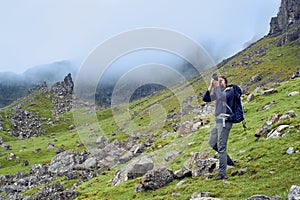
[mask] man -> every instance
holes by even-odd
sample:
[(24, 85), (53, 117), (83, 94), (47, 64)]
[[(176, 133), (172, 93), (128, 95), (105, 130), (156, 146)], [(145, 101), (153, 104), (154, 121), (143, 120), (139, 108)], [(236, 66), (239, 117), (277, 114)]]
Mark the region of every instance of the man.
[(231, 114), (230, 108), (233, 106), (234, 93), (233, 88), (229, 87), (227, 89), (227, 80), (225, 76), (218, 76), (220, 77), (213, 78), (210, 85), (208, 89), (205, 93), (203, 97), (203, 101), (207, 102), (216, 101), (215, 108), (215, 124), (210, 134), (209, 144), (214, 150), (218, 152), (219, 158), (219, 164), (218, 175), (213, 179), (216, 180), (227, 179), (226, 170), (228, 165), (234, 166), (234, 163), (228, 155), (226, 151), (227, 146), (227, 142), (230, 130), (232, 126), (232, 122), (228, 122), (226, 119), (227, 114)]

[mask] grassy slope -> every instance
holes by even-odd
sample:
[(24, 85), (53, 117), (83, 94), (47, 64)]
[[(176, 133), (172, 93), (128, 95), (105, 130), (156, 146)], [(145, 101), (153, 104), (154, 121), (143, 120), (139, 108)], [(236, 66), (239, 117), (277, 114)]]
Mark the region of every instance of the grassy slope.
[[(224, 181), (216, 182), (202, 178), (185, 178), (187, 184), (177, 187), (178, 179), (159, 190), (134, 193), (134, 186), (138, 184), (138, 179), (128, 181), (115, 187), (111, 187), (111, 180), (116, 169), (106, 172), (77, 188), (80, 194), (79, 199), (189, 199), (193, 192), (211, 192), (213, 196), (220, 197), (224, 199), (244, 199), (259, 192), (269, 196), (278, 194), (285, 198), (287, 191), (292, 184), (300, 185), (299, 169), (300, 171), (299, 153), (289, 155), (285, 154), (286, 149), (291, 146), (296, 150), (300, 150), (300, 134), (295, 132), (299, 129), (300, 122), (299, 117), (284, 122), (296, 127), (288, 137), (268, 140), (264, 137), (259, 140), (254, 139), (255, 130), (267, 120), (274, 113), (284, 113), (289, 110), (293, 110), (300, 116), (299, 96), (287, 97), (288, 92), (300, 91), (300, 78), (282, 84), (277, 89), (279, 93), (263, 97), (257, 95), (255, 100), (245, 105), (248, 130), (244, 133), (240, 124), (234, 126), (231, 132), (228, 149), (233, 158), (240, 160), (236, 167), (228, 170), (229, 177), (228, 184), (224, 184)], [(265, 38), (234, 57), (225, 61), (218, 66), (219, 72), (228, 76), (230, 81), (238, 83), (246, 83), (255, 75), (260, 74), (264, 75), (263, 81), (250, 85), (251, 90), (261, 84), (266, 85), (269, 81), (280, 80), (284, 79), (292, 74), (300, 64), (300, 46), (292, 43), (282, 47), (275, 47), (275, 38)], [(67, 131), (67, 127), (72, 123), (72, 113), (67, 113), (61, 117), (59, 125), (46, 127), (48, 133), (44, 136), (20, 141), (7, 135), (4, 131), (0, 131), (3, 140), (11, 145), (13, 150), (8, 151), (0, 148), (1, 153), (0, 162), (2, 167), (0, 170), (0, 174), (13, 174), (18, 171), (29, 171), (31, 164), (49, 162), (55, 154), (55, 150), (46, 150), (48, 141), (52, 143), (58, 148), (62, 147), (66, 149), (73, 148), (78, 149), (77, 145), (81, 141), (75, 131)], [(130, 113), (135, 124), (140, 124), (139, 128), (129, 123), (122, 127), (116, 126), (111, 109), (99, 111), (97, 115), (102, 129), (111, 139), (126, 139), (126, 133), (149, 132), (148, 128), (140, 129), (151, 122), (150, 115), (147, 109), (158, 102), (165, 108), (166, 112), (177, 112), (179, 108), (178, 101), (171, 91), (163, 91), (151, 97), (144, 98), (130, 104)], [(167, 165), (173, 170), (178, 170), (189, 156), (189, 152), (204, 151), (210, 151), (207, 145), (209, 129), (204, 128), (186, 137), (178, 138), (176, 133), (162, 139), (159, 138), (162, 130), (153, 133), (157, 140), (146, 152), (154, 156), (156, 162), (161, 162), (165, 152), (180, 148), (184, 152), (178, 157)], [(28, 101), (24, 100), (24, 108), (39, 112), (40, 117), (50, 117), (52, 108), (48, 99), (39, 96), (33, 100)], [(239, 63), (245, 56), (262, 47), (267, 48), (266, 55), (261, 58), (251, 57), (250, 62), (259, 59), (263, 60), (262, 64), (247, 66), (223, 67), (229, 66), (234, 62)], [(203, 92), (205, 85), (200, 76), (195, 78), (190, 82), (194, 87), (195, 93)], [(9, 151), (20, 157), (21, 163), (6, 160)], [(276, 102), (269, 110), (257, 111), (272, 101)], [(0, 112), (3, 118), (11, 112), (11, 105)], [(241, 176), (235, 175), (239, 169), (247, 166), (247, 172)], [(172, 130), (170, 123), (173, 120), (169, 120), (164, 124), (163, 129)], [(22, 167), (22, 160), (28, 160), (30, 166)], [(194, 115), (185, 115), (184, 120), (193, 119)], [(174, 90), (183, 91), (186, 85), (182, 85)], [(37, 148), (42, 148), (40, 152), (36, 154), (31, 151)], [(9, 121), (5, 120), (4, 128), (9, 127)], [(173, 192), (178, 192), (180, 196), (172, 197)], [(202, 101), (193, 101), (194, 106)], [(51, 136), (53, 132), (57, 134)], [(117, 134), (112, 136), (112, 132)]]
[[(178, 179), (168, 185), (158, 190), (139, 193), (134, 193), (134, 186), (138, 184), (138, 179), (129, 181), (112, 188), (110, 181), (114, 174), (115, 170), (106, 173), (80, 186), (78, 189), (81, 195), (78, 199), (100, 199), (172, 199), (172, 193), (177, 192), (181, 194), (173, 199), (189, 199), (192, 193), (197, 192), (211, 192), (212, 195), (224, 199), (245, 199), (255, 194), (278, 195), (286, 198), (288, 189), (294, 184), (300, 185), (300, 177), (299, 173), (300, 168), (299, 153), (289, 155), (285, 153), (288, 148), (292, 146), (296, 150), (300, 151), (300, 121), (299, 117), (288, 120), (280, 123), (289, 124), (296, 127), (291, 130), (291, 134), (286, 137), (274, 139), (267, 139), (263, 137), (258, 140), (254, 137), (255, 130), (267, 120), (275, 113), (285, 113), (286, 111), (293, 110), (299, 115), (300, 111), (299, 101), (299, 96), (287, 97), (289, 92), (300, 90), (300, 78), (283, 83), (277, 88), (278, 93), (268, 96), (257, 96), (252, 102), (245, 104), (247, 124), (247, 130), (245, 133), (240, 123), (233, 126), (229, 140), (228, 151), (234, 159), (240, 160), (234, 168), (228, 170), (229, 178), (227, 181), (221, 181), (217, 182), (210, 180), (206, 180), (202, 177), (194, 178), (185, 178), (187, 184), (177, 187)], [(208, 133), (209, 129), (201, 129), (189, 137), (194, 143), (183, 151), (182, 155), (167, 165), (173, 170), (179, 169), (187, 158), (190, 152), (209, 150), (207, 146)], [(167, 137), (168, 143), (178, 144), (183, 143), (186, 138), (179, 138)], [(269, 109), (261, 111), (256, 111), (273, 101), (276, 103)], [(241, 168), (247, 168), (246, 174), (240, 176), (236, 175)], [(164, 156), (162, 149), (156, 155)], [(173, 146), (173, 150), (178, 148)]]

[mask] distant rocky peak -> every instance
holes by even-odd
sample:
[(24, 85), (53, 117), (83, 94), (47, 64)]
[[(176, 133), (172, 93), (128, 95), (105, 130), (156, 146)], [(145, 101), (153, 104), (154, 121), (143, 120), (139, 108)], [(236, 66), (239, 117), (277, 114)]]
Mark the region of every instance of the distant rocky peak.
[(270, 24), (270, 30), (268, 35), (272, 37), (273, 36), (277, 36), (284, 33), (285, 32), (291, 28), (300, 25), (300, 1), (298, 0), (282, 0), (281, 3), (277, 16), (272, 18)]
[(58, 82), (53, 85), (51, 89), (51, 91), (55, 94), (59, 96), (65, 96), (73, 93), (73, 89), (74, 85), (72, 78), (71, 73), (70, 73), (65, 77), (63, 82)]

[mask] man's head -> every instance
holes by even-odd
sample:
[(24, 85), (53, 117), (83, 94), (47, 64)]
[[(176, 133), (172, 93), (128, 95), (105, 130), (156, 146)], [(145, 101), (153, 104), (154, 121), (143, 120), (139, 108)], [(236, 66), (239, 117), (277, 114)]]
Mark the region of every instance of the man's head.
[(225, 89), (227, 86), (227, 78), (225, 76), (221, 75), (220, 74), (218, 81), (219, 79), (219, 84), (222, 89)]

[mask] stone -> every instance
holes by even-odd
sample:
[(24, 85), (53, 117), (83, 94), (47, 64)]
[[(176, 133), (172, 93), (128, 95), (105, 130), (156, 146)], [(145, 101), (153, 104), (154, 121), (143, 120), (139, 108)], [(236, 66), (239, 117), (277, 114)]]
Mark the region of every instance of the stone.
[(254, 100), (255, 97), (254, 94), (249, 94), (247, 98), (247, 102), (251, 102), (250, 101)]
[(97, 144), (99, 149), (101, 149), (105, 148), (105, 147), (108, 143), (105, 137), (106, 136), (101, 136), (97, 138), (96, 143)]
[(294, 152), (294, 148), (293, 147), (289, 147), (286, 151), (287, 154), (293, 154)]
[(174, 176), (173, 171), (164, 166), (159, 166), (148, 172), (140, 179), (140, 182), (142, 186), (145, 190), (155, 190), (164, 186), (165, 185), (166, 185), (174, 180)]
[(53, 144), (49, 142), (47, 144), (47, 150), (54, 150), (55, 148), (54, 144)]
[(210, 192), (196, 192), (194, 193), (193, 193), (190, 199), (191, 200), (220, 200), (222, 199), (211, 197), (210, 196)]
[(266, 96), (279, 92), (275, 89), (273, 88), (270, 89), (262, 91), (261, 95)]
[(179, 181), (176, 185), (178, 187), (183, 185), (187, 183), (185, 180), (183, 180)]
[(119, 159), (119, 163), (121, 163), (122, 164), (127, 162), (133, 158), (134, 154), (130, 151), (126, 151)]
[(298, 68), (296, 72), (291, 76), (291, 79), (294, 79), (300, 77), (300, 68)]
[(153, 169), (154, 166), (153, 161), (153, 160), (146, 156), (144, 156), (139, 159), (133, 161), (129, 164), (123, 168), (117, 171), (116, 172), (114, 177), (112, 181), (112, 185), (114, 186), (129, 179), (133, 179), (137, 177), (142, 176), (149, 171)]
[(74, 125), (70, 125), (68, 128), (68, 130), (72, 130), (76, 128)]
[(22, 165), (23, 166), (28, 166), (29, 164), (28, 160), (25, 160)]
[(48, 171), (55, 174), (61, 174), (66, 172), (72, 170), (75, 164), (75, 154), (79, 153), (78, 152), (74, 150), (67, 150), (58, 154), (54, 157), (53, 157), (49, 166)]
[(15, 154), (13, 153), (9, 153), (7, 157), (7, 160), (11, 161), (12, 160), (15, 158)]
[(171, 152), (167, 152), (164, 157), (165, 161), (168, 162), (172, 160), (180, 155), (180, 152), (174, 151), (169, 151)]
[(259, 195), (261, 194), (252, 196), (246, 200), (271, 200), (271, 198), (267, 196), (263, 195)]
[(281, 125), (279, 126), (275, 129), (274, 129), (270, 132), (267, 134), (267, 138), (276, 138), (280, 137), (283, 133), (282, 132), (283, 130), (289, 127), (289, 125)]
[(288, 193), (288, 200), (300, 200), (300, 186), (294, 185), (292, 185)]
[(292, 96), (298, 95), (300, 93), (297, 91), (295, 91), (288, 94), (289, 97)]
[(255, 75), (257, 76), (254, 76), (250, 79), (252, 79), (252, 82), (256, 83), (262, 80), (263, 76), (264, 75)]
[(195, 152), (191, 154), (189, 158), (184, 164), (181, 168), (180, 170), (175, 171), (174, 176), (176, 178), (183, 178), (189, 176), (195, 177), (200, 176), (210, 176), (214, 170), (218, 168), (219, 163), (218, 159), (210, 157), (209, 153), (203, 152)]
[(86, 159), (84, 163), (83, 164), (84, 167), (89, 168), (95, 168), (97, 166), (97, 162), (96, 158), (92, 157), (87, 159)]

